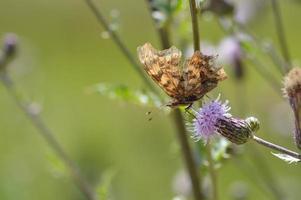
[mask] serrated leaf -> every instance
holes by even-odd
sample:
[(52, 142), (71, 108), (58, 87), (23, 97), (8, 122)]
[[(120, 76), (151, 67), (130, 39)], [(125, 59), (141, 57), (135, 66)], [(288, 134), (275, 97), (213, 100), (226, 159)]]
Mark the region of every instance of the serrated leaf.
[(286, 162), (289, 164), (300, 162), (301, 160), (299, 159), (286, 154), (279, 153), (275, 153), (271, 152), (273, 155)]
[(116, 85), (100, 83), (92, 87), (92, 91), (98, 92), (98, 93), (111, 99), (117, 100), (121, 100), (126, 102), (144, 106), (160, 107), (162, 104), (158, 96), (153, 93), (147, 91), (141, 90), (135, 90), (128, 87), (124, 85)]

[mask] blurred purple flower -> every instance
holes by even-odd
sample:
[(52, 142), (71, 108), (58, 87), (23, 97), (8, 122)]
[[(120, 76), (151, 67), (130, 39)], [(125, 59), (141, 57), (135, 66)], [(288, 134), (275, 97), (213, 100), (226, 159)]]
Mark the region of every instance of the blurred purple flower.
[(215, 100), (211, 101), (203, 106), (197, 113), (196, 111), (196, 117), (193, 121), (193, 134), (194, 138), (198, 140), (203, 139), (206, 141), (216, 133), (217, 129), (217, 124), (218, 120), (231, 116), (228, 112), (231, 108), (227, 106), (228, 102), (222, 103), (218, 98)]
[(241, 48), (239, 39), (237, 37), (231, 36), (233, 37), (228, 37), (222, 40), (220, 44), (219, 45), (218, 50), (221, 64), (227, 64), (233, 67), (236, 79), (237, 78), (242, 78), (244, 74), (244, 69), (242, 61), (243, 53), (242, 49)]
[(266, 3), (264, 1), (260, 0), (232, 0), (235, 6), (234, 17), (237, 22), (241, 24), (245, 24), (249, 22), (250, 20), (256, 16), (257, 16), (258, 12), (262, 10), (262, 9)]
[(238, 39), (234, 37), (227, 37), (221, 41), (218, 47), (219, 56), (221, 60), (225, 63), (232, 65), (233, 65), (238, 61), (236, 60), (241, 59), (242, 54), (242, 50)]

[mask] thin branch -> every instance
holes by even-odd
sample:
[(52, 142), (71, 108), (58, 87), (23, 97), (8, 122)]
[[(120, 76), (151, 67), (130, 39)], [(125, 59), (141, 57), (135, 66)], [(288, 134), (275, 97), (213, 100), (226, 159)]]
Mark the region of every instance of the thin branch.
[(136, 60), (132, 55), (130, 51), (123, 42), (115, 31), (110, 28), (109, 24), (102, 13), (101, 13), (100, 9), (98, 9), (95, 3), (94, 4), (92, 0), (84, 0), (87, 5), (95, 16), (98, 22), (109, 34), (114, 42), (130, 63), (133, 68), (140, 76), (143, 80), (146, 85), (154, 92), (156, 92), (156, 90), (152, 84), (146, 76), (139, 64)]
[(265, 70), (265, 68), (264, 64), (259, 61), (259, 60), (252, 56), (247, 56), (248, 60), (253, 64), (254, 68), (257, 72), (263, 79), (267, 81), (274, 90), (275, 92), (281, 96), (282, 96), (281, 90), (280, 90), (282, 86), (281, 87), (280, 83), (272, 74)]
[(193, 35), (194, 51), (199, 51), (200, 49), (200, 43), (199, 32), (197, 16), (197, 11), (196, 4), (195, 0), (189, 0), (190, 5), (190, 9), (192, 24)]
[(252, 138), (256, 143), (257, 141), (257, 143), (269, 148), (277, 151), (288, 155), (297, 159), (301, 160), (301, 154), (298, 153), (290, 150), (281, 146), (275, 144), (267, 141), (258, 137), (254, 135)]
[(217, 175), (214, 162), (212, 156), (212, 148), (210, 143), (208, 142), (206, 146), (207, 157), (208, 161), (208, 168), (211, 181), (212, 189), (212, 200), (218, 200), (218, 190)]
[(76, 184), (80, 190), (85, 196), (87, 200), (96, 200), (96, 195), (92, 188), (79, 171), (76, 165), (69, 157), (61, 145), (57, 140), (54, 135), (54, 134), (47, 126), (40, 116), (36, 113), (32, 111), (29, 104), (23, 101), (17, 90), (13, 81), (8, 75), (5, 71), (0, 71), (0, 77), (1, 81), (10, 96), (14, 101), (19, 108), (26, 116), (35, 127), (38, 131), (38, 132), (45, 140), (48, 144), (62, 161), (69, 171), (71, 176)]
[(282, 54), (286, 62), (284, 66), (284, 67), (287, 73), (289, 71), (292, 63), (291, 62), (291, 58), (288, 47), (286, 39), (286, 37), (282, 20), (281, 12), (279, 6), (278, 0), (271, 0), (272, 2), (272, 8), (274, 16), (276, 31), (281, 48)]
[(251, 37), (252, 41), (263, 53), (267, 53), (268, 56), (278, 71), (283, 75), (284, 75), (286, 71), (285, 64), (286, 61), (280, 56), (273, 44), (269, 44), (269, 46), (268, 46), (259, 38), (253, 33), (252, 32), (249, 28), (244, 25), (239, 23), (235, 23), (236, 27), (241, 31), (246, 33), (247, 35)]

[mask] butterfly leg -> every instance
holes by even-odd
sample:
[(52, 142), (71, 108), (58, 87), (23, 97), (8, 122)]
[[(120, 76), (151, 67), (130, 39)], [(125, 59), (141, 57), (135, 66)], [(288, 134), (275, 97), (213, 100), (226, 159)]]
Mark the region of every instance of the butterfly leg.
[(192, 106), (192, 104), (188, 105), (185, 109), (185, 113), (187, 113), (193, 117), (194, 118), (196, 118), (196, 116), (192, 113), (190, 109)]
[(185, 108), (185, 111), (191, 110), (189, 109), (192, 107), (193, 103), (191, 103)]

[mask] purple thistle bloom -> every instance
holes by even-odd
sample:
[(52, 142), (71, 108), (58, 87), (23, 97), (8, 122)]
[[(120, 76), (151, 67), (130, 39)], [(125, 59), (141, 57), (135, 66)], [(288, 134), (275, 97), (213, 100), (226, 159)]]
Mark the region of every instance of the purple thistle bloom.
[(203, 106), (197, 113), (196, 111), (196, 117), (193, 121), (192, 127), (193, 133), (193, 137), (197, 140), (203, 139), (206, 141), (211, 137), (215, 135), (218, 128), (216, 123), (220, 120), (228, 118), (226, 117), (231, 117), (231, 116), (228, 112), (231, 108), (227, 106), (228, 102), (223, 103), (219, 100), (219, 96), (216, 100), (211, 101)]

